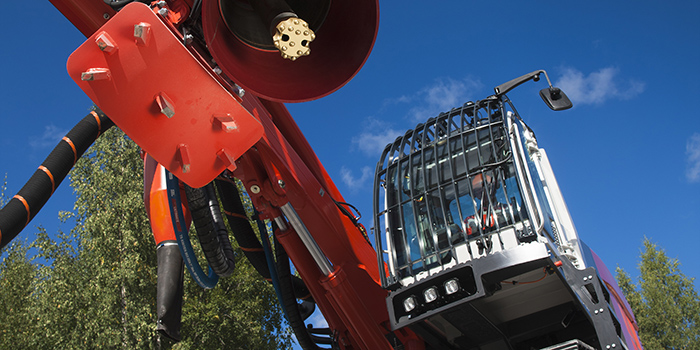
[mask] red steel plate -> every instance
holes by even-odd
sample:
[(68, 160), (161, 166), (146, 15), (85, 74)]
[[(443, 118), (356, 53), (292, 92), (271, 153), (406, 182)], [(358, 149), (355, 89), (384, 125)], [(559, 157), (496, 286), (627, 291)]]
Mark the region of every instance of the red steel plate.
[[(240, 103), (238, 99), (216, 81), (209, 69), (203, 66), (148, 6), (135, 2), (126, 6), (69, 56), (67, 67), (69, 74), (83, 90), (123, 131), (156, 160), (190, 186), (201, 187), (211, 181), (226, 168), (235, 169), (233, 162), (262, 137), (264, 127)], [(148, 37), (135, 38), (135, 25), (147, 23)], [(90, 72), (95, 72), (93, 80), (83, 80), (91, 77)]]

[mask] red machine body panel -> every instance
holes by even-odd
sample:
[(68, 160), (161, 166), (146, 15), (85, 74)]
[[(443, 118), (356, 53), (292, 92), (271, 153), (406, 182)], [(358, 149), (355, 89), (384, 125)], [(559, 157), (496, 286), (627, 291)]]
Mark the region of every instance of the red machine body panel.
[(295, 61), (281, 59), (278, 51), (264, 50), (250, 46), (237, 38), (222, 19), (222, 13), (218, 1), (204, 1), (202, 5), (202, 21), (204, 33), (210, 52), (224, 72), (247, 90), (264, 99), (282, 102), (303, 102), (325, 96), (335, 91), (351, 80), (367, 59), (376, 39), (379, 17), (378, 1), (374, 0), (334, 1), (322, 25), (317, 31), (317, 37), (311, 45), (311, 55)]
[(84, 36), (88, 37), (93, 34), (96, 30), (107, 22), (116, 12), (116, 11), (102, 1), (81, 1), (59, 0), (49, 0)]
[(210, 182), (226, 168), (235, 169), (234, 161), (261, 138), (263, 130), (260, 123), (241, 106), (238, 98), (227, 91), (181, 42), (149, 7), (139, 2), (128, 5), (97, 31), (69, 57), (67, 65), (69, 74), (81, 88), (114, 122), (155, 159), (182, 180), (194, 187), (201, 187)]
[[(438, 289), (427, 284), (403, 290), (382, 287), (383, 272), (388, 270), (369, 241), (364, 228), (346, 207), (342, 195), (282, 102), (300, 102), (322, 97), (338, 89), (355, 75), (367, 58), (376, 38), (378, 23), (378, 0), (360, 0), (353, 2), (326, 1), (330, 7), (311, 55), (293, 62), (284, 60), (278, 53), (246, 45), (226, 24), (221, 0), (180, 0), (152, 1), (150, 6), (138, 1), (107, 4), (99, 0), (49, 0), (89, 39), (68, 58), (67, 69), (71, 77), (102, 111), (148, 154), (145, 163), (145, 202), (157, 244), (176, 239), (170, 214), (171, 204), (176, 202), (165, 183), (166, 169), (191, 187), (203, 187), (223, 173), (228, 180), (232, 175), (242, 181), (257, 213), (255, 218), (273, 221), (274, 236), (283, 247), (329, 325), (334, 346), (341, 349), (386, 349), (425, 350), (427, 341), (432, 348), (446, 348), (445, 343), (420, 327), (435, 327), (429, 322), (410, 314), (402, 315), (416, 323), (396, 326), (394, 306), (388, 299), (400, 295), (406, 313), (415, 308), (405, 303), (423, 292), (425, 303), (431, 303), (424, 291)], [(634, 316), (609, 271), (603, 267), (601, 276), (614, 298), (615, 313), (622, 315), (624, 337), (640, 348)], [(432, 283), (445, 276), (439, 272), (417, 280)], [(552, 265), (567, 267), (572, 275), (574, 270), (560, 260)], [(465, 335), (475, 330), (465, 321)], [(260, 238), (267, 241), (269, 237), (262, 228)], [(248, 93), (240, 93), (239, 86), (248, 87)], [(494, 303), (494, 310), (508, 304)], [(451, 313), (460, 313), (460, 309), (449, 309)], [(603, 266), (596, 255), (596, 265)], [(184, 220), (189, 227), (190, 216)], [(475, 264), (467, 266), (473, 272)]]
[[(294, 234), (285, 234), (277, 236), (322, 310), (331, 328), (347, 331), (354, 340), (348, 339), (348, 345), (360, 341), (360, 348), (374, 349), (391, 348), (383, 333), (388, 332), (381, 325), (389, 321), (384, 302), (386, 292), (379, 283), (376, 256), (372, 247), (355, 225), (339, 211), (335, 202), (343, 200), (332, 182), (327, 182), (328, 176), (313, 152), (306, 153), (303, 158), (296, 152), (309, 146), (301, 137), (294, 140), (300, 148), (292, 147), (281, 130), (272, 122), (291, 118), (283, 105), (278, 105), (273, 116), (264, 106), (261, 100), (246, 94), (243, 103), (255, 116), (259, 117), (265, 128), (264, 138), (242, 157), (234, 174), (243, 181), (247, 188), (257, 186), (262, 189), (258, 194), (251, 193), (255, 207), (270, 218), (278, 216), (276, 208), (287, 203), (292, 204), (317, 243), (336, 269), (332, 276), (325, 276), (321, 273), (298, 236)], [(305, 165), (305, 161), (317, 165), (315, 172)], [(285, 130), (294, 139), (294, 130)]]
[[(204, 186), (227, 168), (243, 181), (248, 189), (255, 185), (262, 189), (257, 193), (249, 193), (262, 216), (270, 219), (281, 216), (279, 207), (288, 203), (292, 205), (334, 268), (330, 275), (322, 274), (299, 237), (292, 228), (276, 234), (312, 294), (330, 327), (338, 332), (338, 339), (344, 348), (391, 349), (385, 334), (389, 332), (387, 312), (385, 306), (386, 291), (381, 288), (375, 252), (358, 226), (339, 210), (337, 203), (345, 201), (284, 105), (247, 94), (241, 100), (220, 84), (227, 84), (200, 61), (199, 53), (183, 45), (177, 33), (146, 5), (133, 3), (126, 6), (101, 28), (97, 29), (69, 58), (68, 67), (69, 74), (94, 102), (123, 130), (151, 156), (182, 180), (195, 188)], [(406, 346), (414, 336), (404, 332), (400, 337)], [(134, 25), (141, 25), (141, 32), (135, 36)], [(93, 23), (87, 19), (74, 18), (79, 23)], [(82, 13), (87, 17), (95, 15), (96, 11)], [(221, 149), (227, 150), (227, 157), (221, 157)], [(87, 33), (93, 25), (82, 25)], [(227, 127), (233, 127), (236, 132), (226, 132)]]

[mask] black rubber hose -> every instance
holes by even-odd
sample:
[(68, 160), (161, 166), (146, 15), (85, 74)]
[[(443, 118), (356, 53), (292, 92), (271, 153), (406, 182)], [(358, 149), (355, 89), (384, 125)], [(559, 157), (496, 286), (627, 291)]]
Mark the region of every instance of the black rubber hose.
[[(233, 232), (235, 238), (244, 254), (251, 264), (263, 278), (270, 281), (270, 273), (265, 255), (262, 246), (253, 229), (248, 218), (237, 187), (233, 180), (220, 178), (215, 181), (223, 207), (224, 213)], [(314, 302), (310, 292), (301, 278), (293, 275), (293, 282), (296, 297), (307, 301)]]
[(275, 246), (276, 266), (279, 282), (280, 294), (283, 296), (281, 302), (286, 312), (287, 319), (295, 334), (299, 345), (305, 350), (319, 350), (321, 349), (314, 340), (312, 336), (308, 331), (306, 327), (300, 311), (294, 291), (293, 282), (288, 255), (280, 243), (275, 238)]
[(176, 341), (180, 341), (182, 336), (180, 334), (182, 310), (184, 273), (184, 266), (182, 257), (176, 241), (164, 241), (157, 249), (158, 268), (157, 275), (157, 326), (156, 330), (162, 334)]
[(0, 211), (0, 248), (4, 247), (21, 232), (41, 209), (78, 160), (93, 142), (104, 132), (115, 124), (100, 110), (96, 109), (75, 125), (53, 150), (38, 169), (17, 194)]
[(270, 280), (270, 272), (267, 265), (267, 261), (263, 249), (259, 240), (256, 236), (247, 216), (236, 185), (228, 180), (223, 180), (217, 179), (215, 182), (222, 203), (223, 209), (234, 236), (240, 248), (253, 266), (264, 279)]
[(235, 258), (228, 235), (228, 231), (223, 221), (215, 192), (213, 183), (211, 183), (201, 188), (195, 188), (185, 185), (186, 194), (192, 217), (200, 244), (209, 265), (216, 274), (221, 277), (227, 277), (234, 273), (235, 265)]
[(233, 270), (235, 266), (235, 255), (229, 237), (229, 232), (224, 222), (214, 184), (212, 183), (205, 187), (207, 199), (214, 223), (217, 229), (219, 243), (228, 262), (231, 270)]

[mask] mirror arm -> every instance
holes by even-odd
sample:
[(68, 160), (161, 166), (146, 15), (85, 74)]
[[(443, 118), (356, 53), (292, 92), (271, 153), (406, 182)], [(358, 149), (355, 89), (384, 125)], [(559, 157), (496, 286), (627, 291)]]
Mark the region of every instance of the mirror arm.
[(545, 70), (537, 70), (514, 79), (500, 85), (494, 88), (495, 93), (497, 97), (499, 97), (514, 89), (516, 87), (530, 80), (538, 81), (540, 78), (540, 74), (544, 74), (550, 89), (552, 88), (551, 82)]

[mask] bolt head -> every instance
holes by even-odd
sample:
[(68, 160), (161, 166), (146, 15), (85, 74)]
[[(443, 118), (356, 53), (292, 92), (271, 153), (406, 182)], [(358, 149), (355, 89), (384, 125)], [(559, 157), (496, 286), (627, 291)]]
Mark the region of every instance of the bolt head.
[(193, 39), (194, 38), (192, 34), (186, 34), (184, 37), (184, 41), (186, 45), (188, 45), (192, 43)]
[(235, 92), (238, 96), (242, 98), (245, 94), (245, 90), (242, 87), (238, 86), (237, 86), (235, 90)]

